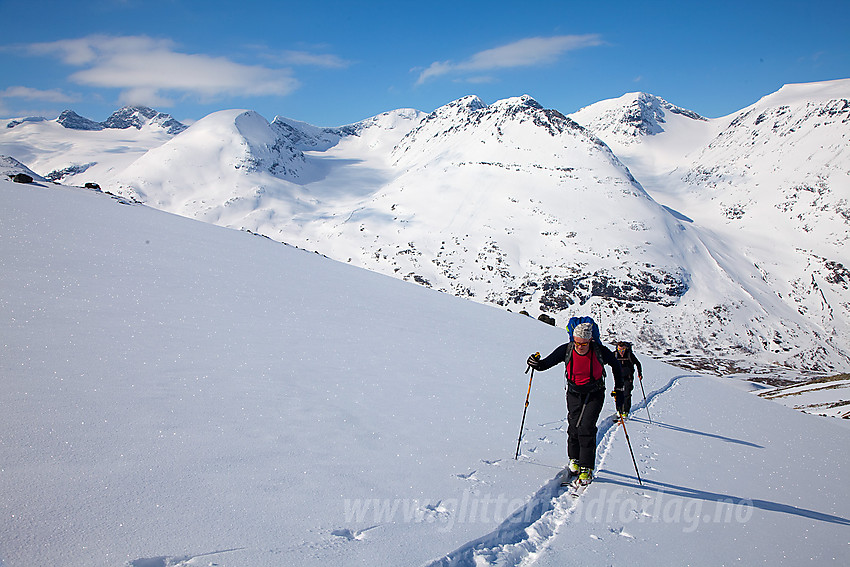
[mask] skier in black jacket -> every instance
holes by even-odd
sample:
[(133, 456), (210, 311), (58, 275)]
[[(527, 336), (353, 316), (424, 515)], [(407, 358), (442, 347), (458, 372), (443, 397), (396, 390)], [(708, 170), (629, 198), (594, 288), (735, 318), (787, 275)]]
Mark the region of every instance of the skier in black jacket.
[(642, 382), (642, 369), (641, 364), (633, 352), (631, 347), (631, 343), (624, 341), (619, 341), (616, 346), (616, 357), (621, 366), (624, 383), (622, 391), (615, 391), (614, 394), (617, 411), (623, 419), (627, 418), (631, 408), (631, 396), (634, 385), (634, 371), (636, 366), (638, 373), (638, 377)]
[(544, 371), (564, 361), (566, 366), (568, 439), (567, 450), (569, 461), (568, 467), (571, 474), (578, 474), (580, 484), (588, 484), (592, 480), (596, 454), (597, 421), (605, 401), (604, 368), (605, 363), (611, 367), (614, 377), (615, 389), (623, 389), (623, 379), (620, 365), (613, 353), (602, 344), (593, 340), (592, 323), (582, 323), (573, 330), (573, 341), (560, 346), (542, 360), (538, 355), (533, 355), (527, 360), (527, 364), (534, 369)]

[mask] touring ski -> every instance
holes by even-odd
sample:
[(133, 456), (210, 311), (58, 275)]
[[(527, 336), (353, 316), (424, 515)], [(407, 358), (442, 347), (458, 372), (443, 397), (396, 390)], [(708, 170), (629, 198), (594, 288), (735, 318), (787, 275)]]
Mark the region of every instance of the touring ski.
[(571, 497), (577, 498), (581, 496), (585, 491), (592, 481), (581, 482), (577, 477), (569, 484), (569, 493)]
[(573, 482), (577, 480), (578, 475), (578, 471), (572, 471), (568, 468), (565, 468), (561, 474), (561, 487), (567, 487), (571, 486)]

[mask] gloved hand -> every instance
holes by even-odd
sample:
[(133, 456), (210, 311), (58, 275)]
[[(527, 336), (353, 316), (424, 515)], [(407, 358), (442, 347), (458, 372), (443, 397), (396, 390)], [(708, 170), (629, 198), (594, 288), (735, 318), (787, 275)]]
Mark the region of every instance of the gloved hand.
[(539, 351), (529, 356), (527, 361), (527, 365), (533, 369), (539, 369), (540, 355)]

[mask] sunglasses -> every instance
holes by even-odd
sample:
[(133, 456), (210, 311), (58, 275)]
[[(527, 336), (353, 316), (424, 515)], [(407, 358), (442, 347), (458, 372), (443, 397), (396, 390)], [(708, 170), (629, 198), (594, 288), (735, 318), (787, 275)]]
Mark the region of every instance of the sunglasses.
[(574, 343), (576, 347), (581, 347), (588, 346), (590, 343), (590, 341), (581, 342), (577, 340), (575, 340)]

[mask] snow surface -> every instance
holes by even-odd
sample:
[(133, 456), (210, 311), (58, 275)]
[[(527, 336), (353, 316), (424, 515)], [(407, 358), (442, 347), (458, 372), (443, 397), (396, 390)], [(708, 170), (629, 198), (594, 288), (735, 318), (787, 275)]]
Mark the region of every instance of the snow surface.
[(637, 388), (627, 429), (643, 484), (639, 485), (623, 432), (608, 416), (599, 421), (598, 479), (577, 502), (558, 491), (558, 474), (565, 463), (563, 380), (560, 368), (534, 374), (520, 459), (513, 460), (529, 375), (523, 373), (529, 352), (552, 350), (566, 339), (565, 332), (534, 320), (347, 265), (261, 237), (197, 222), (76, 187), (0, 182), (0, 314), (2, 416), (0, 420), (0, 566), (15, 567), (38, 565), (108, 567), (338, 565), (845, 565), (850, 551), (847, 421), (810, 416), (753, 395), (746, 383), (696, 375), (641, 356), (648, 406)]
[(758, 393), (764, 398), (774, 400), (799, 410), (818, 415), (850, 419), (850, 375), (843, 374), (832, 377), (817, 379), (800, 384), (790, 384), (782, 387), (770, 388)]

